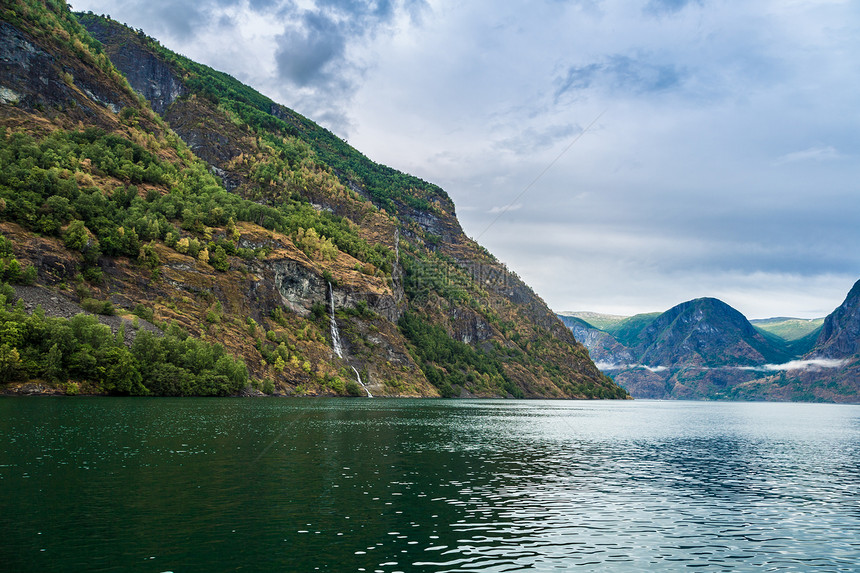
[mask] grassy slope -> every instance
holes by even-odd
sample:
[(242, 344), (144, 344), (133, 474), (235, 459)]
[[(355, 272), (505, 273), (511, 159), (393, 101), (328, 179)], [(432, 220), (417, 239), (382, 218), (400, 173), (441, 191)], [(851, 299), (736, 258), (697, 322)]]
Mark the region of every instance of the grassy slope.
[(777, 336), (787, 341), (796, 341), (818, 331), (824, 323), (824, 318), (810, 319), (804, 319), (780, 317), (781, 318), (758, 319), (749, 321), (759, 330), (768, 332)]
[(560, 317), (576, 318), (595, 328), (609, 332), (609, 330), (615, 327), (621, 322), (631, 317), (626, 316), (605, 314), (587, 311), (577, 311), (573, 312), (562, 312), (558, 313)]

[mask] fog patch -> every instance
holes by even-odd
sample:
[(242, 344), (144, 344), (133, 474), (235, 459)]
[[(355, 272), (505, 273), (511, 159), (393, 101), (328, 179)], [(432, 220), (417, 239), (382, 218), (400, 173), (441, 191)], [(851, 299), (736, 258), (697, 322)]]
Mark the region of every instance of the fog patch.
[(841, 368), (850, 362), (850, 360), (844, 359), (822, 359), (796, 360), (781, 364), (767, 364), (762, 366), (752, 367), (738, 367), (739, 369), (744, 370), (760, 372), (775, 372), (801, 370), (811, 370), (834, 369)]
[(640, 364), (617, 364), (606, 362), (595, 362), (595, 366), (602, 371), (624, 370), (633, 369), (644, 369), (656, 373), (662, 372), (668, 370), (668, 367), (662, 366), (652, 366)]

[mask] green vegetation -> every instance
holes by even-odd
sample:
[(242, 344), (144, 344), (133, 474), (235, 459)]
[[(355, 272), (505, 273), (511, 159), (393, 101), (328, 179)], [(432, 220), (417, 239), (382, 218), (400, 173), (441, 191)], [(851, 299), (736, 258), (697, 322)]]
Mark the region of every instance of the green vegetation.
[(406, 312), (398, 322), (401, 332), (411, 343), (411, 350), (416, 361), (421, 367), (429, 382), (438, 388), (442, 397), (452, 397), (459, 396), (461, 389), (468, 382), (489, 388), (496, 387), (516, 397), (523, 397), (522, 390), (507, 378), (499, 359), (469, 345), (454, 339), (441, 327), (430, 323), (420, 315), (414, 312)]
[[(280, 161), (260, 168), (257, 174), (260, 182), (287, 181), (282, 175), (284, 168), (293, 170), (307, 160), (326, 170), (331, 170), (346, 180), (351, 181), (366, 189), (376, 204), (392, 213), (396, 213), (398, 204), (425, 211), (435, 210), (434, 201), (451, 202), (446, 193), (438, 186), (391, 168), (375, 163), (328, 130), (293, 111), (283, 107), (227, 74), (190, 60), (165, 48), (156, 40), (138, 32), (138, 37), (147, 47), (176, 68), (184, 78), (185, 86), (193, 93), (209, 100), (249, 127), (269, 146), (276, 151)], [(78, 19), (85, 24), (90, 18), (100, 18), (90, 13), (78, 13)]]
[(787, 318), (772, 318), (768, 319), (756, 319), (750, 321), (757, 330), (770, 333), (790, 342), (799, 340), (819, 331), (824, 322), (824, 318), (809, 319)]
[(0, 382), (31, 379), (41, 379), (57, 383), (75, 383), (74, 390), (85, 387), (88, 391), (127, 395), (183, 396), (222, 396), (236, 393), (247, 384), (248, 374), (244, 363), (227, 356), (222, 347), (191, 338), (175, 326), (169, 327), (163, 336), (158, 337), (145, 330), (139, 330), (130, 349), (124, 342), (124, 327), (115, 335), (92, 315), (80, 314), (70, 319), (48, 318), (40, 308), (28, 315), (21, 303), (13, 305), (8, 302), (14, 297), (14, 291), (4, 283), (0, 289)]
[(0, 233), (0, 281), (4, 281), (9, 283), (31, 285), (35, 282), (37, 275), (35, 267), (29, 266), (23, 267), (14, 256), (13, 247), (13, 243)]
[(619, 323), (630, 317), (618, 315), (614, 315), (585, 311), (580, 312), (565, 312), (559, 313), (559, 317), (565, 318), (576, 319), (590, 327), (609, 332), (614, 327)]
[(634, 346), (640, 333), (644, 330), (656, 319), (663, 314), (659, 312), (638, 314), (622, 320), (606, 330), (608, 332), (613, 335), (617, 341), (626, 346)]
[[(39, 141), (22, 133), (0, 133), (0, 198), (5, 204), (4, 217), (38, 233), (63, 237), (68, 247), (82, 252), (89, 267), (93, 268), (100, 255), (138, 257), (143, 243), (151, 240), (174, 241), (175, 247), (189, 238), (178, 239), (180, 232), (175, 223), (188, 233), (203, 233), (207, 227), (226, 226), (231, 220), (261, 223), (263, 227), (294, 236), (310, 254), (332, 258), (338, 249), (391, 274), (394, 253), (382, 245), (371, 245), (358, 236), (356, 228), (341, 217), (315, 209), (307, 202), (289, 201), (274, 207), (243, 199), (226, 191), (199, 160), (179, 166), (159, 159), (154, 153), (131, 141), (95, 128), (82, 131), (57, 131)], [(232, 241), (224, 241), (207, 252), (208, 262), (218, 270), (227, 270), (226, 254), (238, 254)], [(93, 177), (109, 176), (126, 183), (107, 192), (94, 185)], [(167, 193), (147, 193), (143, 198), (137, 184), (163, 185), (171, 190)], [(186, 248), (193, 239), (176, 249), (198, 257), (203, 247)], [(179, 151), (185, 148), (177, 141)]]

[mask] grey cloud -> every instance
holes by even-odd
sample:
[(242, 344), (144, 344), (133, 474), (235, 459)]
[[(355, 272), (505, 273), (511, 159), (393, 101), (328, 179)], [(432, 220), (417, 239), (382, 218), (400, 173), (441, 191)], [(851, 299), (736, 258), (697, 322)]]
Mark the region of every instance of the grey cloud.
[(298, 86), (306, 86), (324, 77), (325, 68), (334, 60), (343, 59), (346, 43), (346, 39), (342, 29), (331, 19), (321, 13), (308, 13), (302, 18), (303, 27), (289, 30), (277, 38), (279, 47), (275, 57), (280, 75)]
[(151, 35), (159, 35), (165, 33), (181, 41), (188, 41), (195, 37), (199, 29), (208, 25), (211, 18), (205, 2), (201, 3), (193, 2), (175, 2), (171, 0), (137, 0), (125, 4), (122, 8), (121, 14), (111, 14), (119, 20), (123, 21), (133, 28), (140, 28), (140, 22), (147, 22), (146, 32)]
[(644, 7), (644, 12), (649, 14), (656, 15), (673, 14), (681, 11), (687, 6), (691, 4), (702, 4), (702, 0), (649, 0), (648, 4)]
[(393, 3), (389, 0), (368, 1), (340, 0), (318, 0), (317, 5), (318, 9), (326, 9), (334, 11), (349, 18), (348, 23), (357, 25), (366, 24), (366, 20), (370, 20), (387, 21), (393, 16), (395, 12)]
[(552, 147), (560, 140), (570, 140), (576, 135), (582, 132), (582, 128), (575, 124), (553, 125), (547, 128), (539, 129), (529, 127), (516, 135), (502, 140), (496, 144), (497, 148), (520, 154), (525, 154)]
[(359, 57), (364, 45), (393, 23), (402, 12), (414, 23), (428, 7), (426, 0), (405, 0), (398, 2), (391, 0), (317, 0), (311, 8), (302, 9), (290, 4), (281, 4), (281, 18), (290, 22), (282, 34), (276, 37), (277, 48), (274, 57), (279, 79), (304, 91), (292, 103), (313, 115), (316, 120), (339, 132), (345, 132), (349, 127), (347, 105), (363, 79), (367, 66)]
[(607, 57), (604, 61), (581, 66), (570, 66), (563, 77), (557, 80), (558, 87), (555, 93), (556, 99), (568, 93), (582, 91), (591, 88), (609, 89), (617, 92), (637, 95), (653, 92), (660, 92), (680, 87), (686, 78), (686, 72), (673, 64), (657, 64), (641, 59), (616, 54)]
[(378, 27), (390, 22), (396, 14), (395, 5), (389, 0), (355, 2), (351, 0), (318, 0), (314, 8), (297, 14), (299, 25), (288, 28), (277, 40), (279, 46), (275, 58), (281, 77), (300, 87), (318, 84), (330, 84), (333, 79), (329, 73), (342, 72), (342, 66), (349, 66), (348, 53), (349, 42), (374, 35)]
[(249, 5), (253, 10), (261, 12), (267, 11), (282, 3), (278, 0), (249, 0)]

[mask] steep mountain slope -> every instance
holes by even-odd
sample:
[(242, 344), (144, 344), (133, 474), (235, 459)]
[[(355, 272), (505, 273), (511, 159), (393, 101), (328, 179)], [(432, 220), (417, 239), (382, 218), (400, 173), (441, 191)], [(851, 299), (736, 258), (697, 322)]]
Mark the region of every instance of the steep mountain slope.
[[(23, 312), (10, 309), (0, 318), (26, 333), (4, 347), (9, 358), (3, 380), (66, 381), (84, 390), (158, 394), (233, 393), (247, 380), (269, 392), (281, 393), (468, 396), (625, 397), (626, 393), (596, 369), (582, 346), (524, 283), (460, 230), (450, 198), (436, 186), (372, 162), (331, 133), (228, 76), (169, 52), (155, 41), (110, 20), (87, 14), (79, 17), (101, 42), (83, 30), (62, 2), (29, 0), (16, 3), (0, 15), (0, 124), (3, 140), (0, 156), (0, 229), (11, 241), (6, 262), (27, 269), (33, 290), (17, 289), (25, 308), (52, 297), (95, 311), (118, 314), (128, 326), (111, 344), (96, 326), (98, 344), (85, 345), (78, 334), (68, 348), (58, 343), (51, 366), (36, 349), (37, 334)], [(183, 380), (194, 372), (172, 340), (200, 341), (221, 369), (200, 384), (168, 384), (170, 371)], [(99, 363), (113, 356), (141, 375), (140, 385), (117, 388)], [(166, 333), (162, 338), (134, 337), (134, 329), (153, 324)], [(155, 376), (142, 367), (151, 357), (166, 364)], [(22, 281), (22, 272), (4, 274), (6, 280)], [(49, 331), (65, 328), (61, 322), (49, 322)]]
[(841, 305), (826, 317), (814, 346), (801, 360), (791, 362), (772, 375), (760, 377), (738, 388), (738, 393), (740, 397), (759, 396), (769, 399), (844, 402), (860, 402), (860, 280), (854, 285)]
[(825, 319), (815, 345), (810, 353), (811, 357), (843, 359), (856, 357), (860, 352), (860, 280), (854, 285), (846, 297), (845, 301), (829, 315)]
[[(764, 322), (766, 326), (789, 329), (798, 335), (788, 340), (764, 329), (756, 328), (737, 311), (719, 300), (706, 298), (683, 303), (662, 314), (643, 315), (613, 322), (604, 332), (580, 319), (563, 317), (564, 322), (587, 347), (593, 359), (636, 397), (671, 399), (686, 398), (860, 402), (860, 280), (841, 306), (825, 319), (818, 321), (799, 321), (795, 319), (771, 319)], [(823, 326), (816, 328), (814, 322), (822, 322)], [(787, 323), (804, 322), (802, 326)]]
[(714, 298), (702, 298), (680, 304), (665, 312), (638, 315), (613, 323), (606, 333), (574, 326), (595, 360), (634, 396), (652, 398), (730, 398), (736, 385), (749, 381), (757, 376), (755, 369), (766, 364), (784, 362), (790, 358), (783, 345), (773, 338), (758, 332), (737, 310)]

